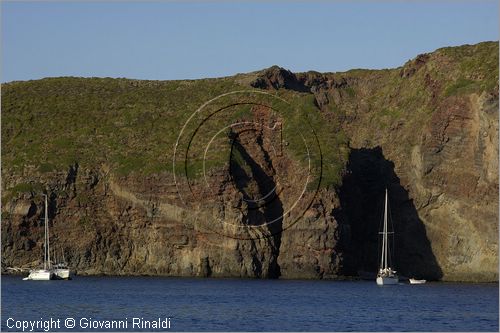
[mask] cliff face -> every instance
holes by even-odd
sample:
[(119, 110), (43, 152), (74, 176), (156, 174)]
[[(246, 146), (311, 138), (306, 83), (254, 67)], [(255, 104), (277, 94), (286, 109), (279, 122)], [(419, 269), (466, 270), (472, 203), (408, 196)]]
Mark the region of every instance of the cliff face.
[[(43, 255), (43, 205), (40, 194), (44, 191), (50, 194), (49, 214), (52, 246), (57, 253), (63, 251), (72, 268), (83, 274), (150, 274), (157, 275), (307, 278), (330, 278), (376, 271), (378, 259), (378, 230), (382, 211), (384, 187), (388, 187), (395, 234), (395, 266), (404, 275), (434, 279), (472, 281), (498, 280), (498, 43), (482, 43), (477, 45), (442, 49), (413, 59), (400, 68), (380, 71), (356, 70), (343, 73), (292, 73), (276, 66), (261, 72), (221, 79), (178, 82), (163, 82), (102, 79), (54, 79), (6, 84), (2, 102), (2, 268), (36, 265)], [(230, 100), (218, 99), (205, 117), (195, 112), (200, 105), (225, 92), (252, 88), (266, 94)], [(275, 95), (287, 102), (275, 101)], [(182, 127), (186, 136), (178, 135)]]
[[(337, 276), (340, 266), (334, 248), (336, 243), (335, 222), (331, 214), (336, 196), (324, 190), (320, 196), (313, 190), (304, 192), (302, 176), (307, 176), (307, 170), (285, 153), (276, 152), (276, 130), (269, 126), (255, 128), (252, 124), (245, 123), (228, 134), (231, 141), (227, 162), (223, 167), (210, 170), (210, 177), (204, 179), (194, 178), (176, 179), (168, 172), (144, 176), (135, 174), (118, 176), (105, 164), (93, 169), (84, 169), (78, 164), (71, 165), (67, 172), (41, 174), (36, 171), (31, 175), (51, 193), (49, 207), (51, 242), (57, 256), (63, 250), (71, 267), (81, 274), (141, 274), (183, 276), (290, 278), (316, 278)], [(17, 267), (34, 265), (39, 261), (43, 242), (42, 225), (43, 203), (33, 188), (30, 193), (20, 193), (4, 205), (8, 223), (3, 224), (2, 242), (5, 265)], [(265, 119), (266, 110), (257, 107), (251, 116), (254, 121), (273, 125), (280, 119)], [(25, 178), (6, 178), (5, 183), (21, 183)]]

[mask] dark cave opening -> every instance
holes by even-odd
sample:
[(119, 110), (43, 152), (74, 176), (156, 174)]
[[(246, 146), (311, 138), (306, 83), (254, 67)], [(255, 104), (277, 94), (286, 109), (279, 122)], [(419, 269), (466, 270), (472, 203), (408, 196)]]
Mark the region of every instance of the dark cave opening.
[(393, 162), (385, 158), (381, 147), (352, 149), (349, 158), (346, 175), (338, 192), (341, 208), (336, 210), (334, 214), (339, 224), (340, 234), (339, 249), (343, 254), (343, 275), (369, 277), (374, 276), (378, 269), (379, 251), (379, 239), (380, 223), (383, 216), (385, 189), (388, 189), (390, 209), (394, 230), (394, 254), (393, 261), (396, 269), (403, 277), (413, 277), (437, 280), (442, 277), (442, 272), (437, 262), (427, 237), (425, 227), (408, 192), (401, 183), (399, 178), (395, 172)]

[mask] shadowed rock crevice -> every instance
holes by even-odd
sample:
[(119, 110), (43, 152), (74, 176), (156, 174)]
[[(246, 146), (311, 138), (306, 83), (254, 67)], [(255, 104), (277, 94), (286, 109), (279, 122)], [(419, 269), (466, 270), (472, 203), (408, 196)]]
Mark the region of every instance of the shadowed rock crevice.
[[(265, 225), (271, 237), (268, 237), (272, 257), (269, 259), (268, 277), (277, 279), (280, 275), (280, 269), (278, 261), (281, 240), (283, 213), (283, 205), (280, 199), (276, 193), (276, 183), (273, 178), (269, 173), (273, 170), (269, 156), (261, 144), (255, 145), (254, 148), (258, 148), (264, 157), (260, 164), (256, 159), (240, 141), (237, 134), (231, 133), (232, 141), (230, 159), (230, 172), (233, 182), (238, 190), (243, 196), (243, 203), (241, 209), (244, 216), (243, 223), (254, 226)], [(254, 257), (253, 264), (257, 276), (261, 275), (263, 270), (262, 266), (263, 262)], [(262, 144), (261, 140), (256, 140)], [(261, 165), (262, 163), (270, 165)]]
[(338, 193), (342, 208), (335, 211), (336, 218), (340, 225), (340, 241), (339, 245), (344, 254), (343, 274), (353, 275), (376, 272), (378, 268), (378, 263), (380, 252), (379, 232), (383, 215), (385, 188), (387, 187), (389, 195), (390, 213), (395, 234), (393, 263), (402, 276), (424, 278), (431, 280), (436, 280), (442, 278), (442, 272), (436, 260), (426, 234), (425, 226), (419, 217), (415, 206), (406, 189), (401, 185), (400, 180), (395, 172), (393, 163), (385, 158), (380, 147), (372, 148), (351, 149), (346, 175), (343, 180), (343, 184)]

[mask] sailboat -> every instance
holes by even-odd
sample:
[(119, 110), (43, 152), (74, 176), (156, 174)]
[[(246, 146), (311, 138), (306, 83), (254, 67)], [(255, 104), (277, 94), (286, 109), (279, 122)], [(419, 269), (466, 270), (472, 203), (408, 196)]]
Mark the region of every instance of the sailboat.
[(44, 265), (43, 269), (34, 269), (30, 271), (29, 275), (22, 280), (52, 280), (54, 277), (54, 273), (51, 267), (50, 254), (50, 247), (48, 227), (48, 199), (46, 194), (43, 194), (45, 198), (45, 207), (44, 230), (45, 235), (44, 240)]
[(70, 270), (65, 260), (64, 255), (64, 251), (62, 254), (62, 261), (57, 262), (59, 261), (56, 260), (57, 263), (53, 265), (53, 270), (54, 274), (57, 279), (62, 279), (66, 280), (71, 279), (70, 274)]
[(388, 234), (392, 234), (394, 232), (388, 232), (388, 192), (386, 187), (385, 195), (384, 216), (382, 238), (382, 246), (380, 267), (376, 279), (377, 285), (389, 285), (398, 284), (399, 280), (396, 271), (389, 267), (390, 256), (389, 249)]

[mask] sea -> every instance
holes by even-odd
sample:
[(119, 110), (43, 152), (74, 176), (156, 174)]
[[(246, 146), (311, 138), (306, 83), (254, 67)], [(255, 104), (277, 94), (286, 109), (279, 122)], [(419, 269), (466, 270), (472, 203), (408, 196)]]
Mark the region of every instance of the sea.
[(385, 331), (499, 331), (499, 284), (475, 284), (432, 282), (421, 285), (400, 284), (392, 286), (377, 286), (375, 281), (350, 281), (282, 280), (140, 277), (99, 277), (77, 276), (69, 281), (23, 281), (21, 276), (1, 276), (1, 331), (98, 331), (102, 332), (115, 331)]

